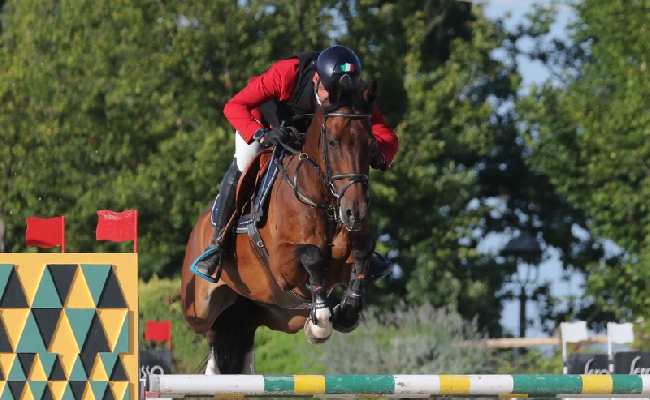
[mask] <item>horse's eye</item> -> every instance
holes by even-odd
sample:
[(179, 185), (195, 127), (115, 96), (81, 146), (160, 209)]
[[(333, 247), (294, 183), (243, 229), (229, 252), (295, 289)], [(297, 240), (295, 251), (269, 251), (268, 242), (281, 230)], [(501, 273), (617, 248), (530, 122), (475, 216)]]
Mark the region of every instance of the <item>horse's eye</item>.
[(328, 139), (328, 145), (331, 147), (336, 147), (337, 143), (335, 140), (330, 139), (329, 141)]

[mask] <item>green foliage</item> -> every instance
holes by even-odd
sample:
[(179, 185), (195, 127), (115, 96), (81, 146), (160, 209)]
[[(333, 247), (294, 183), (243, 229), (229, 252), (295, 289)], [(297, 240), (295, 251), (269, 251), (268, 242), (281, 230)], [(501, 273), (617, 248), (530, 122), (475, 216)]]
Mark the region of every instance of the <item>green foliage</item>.
[[(35, 1), (9, 2), (3, 13), (3, 33), (0, 44), (1, 73), (0, 98), (7, 106), (0, 110), (3, 145), (0, 151), (0, 172), (3, 177), (0, 217), (7, 229), (0, 251), (22, 251), (25, 217), (67, 215), (68, 251), (128, 251), (130, 244), (98, 244), (92, 237), (99, 209), (139, 209), (141, 277), (148, 279), (155, 274), (170, 276), (179, 273), (187, 237), (198, 215), (216, 193), (217, 185), (232, 159), (234, 131), (219, 113), (226, 101), (245, 84), (250, 76), (261, 73), (273, 60), (291, 54), (295, 45), (270, 33), (280, 20), (304, 19), (301, 29), (310, 31), (319, 21), (306, 17), (323, 5), (316, 2), (294, 3), (273, 14), (262, 4), (239, 5), (230, 1), (166, 2), (141, 0), (113, 2), (99, 5), (89, 1), (58, 2), (47, 8)], [(316, 29), (312, 35), (299, 35), (289, 23), (284, 27), (299, 44), (324, 47), (326, 34)], [(272, 43), (278, 43), (277, 51), (269, 52)]]
[[(500, 320), (503, 284), (515, 270), (513, 263), (499, 264), (493, 255), (478, 253), (477, 244), (493, 233), (511, 233), (522, 227), (532, 227), (549, 246), (559, 249), (566, 271), (583, 271), (592, 263), (592, 293), (598, 298), (612, 299), (624, 316), (647, 310), (645, 259), (645, 125), (645, 44), (622, 43), (618, 30), (635, 39), (644, 32), (642, 5), (623, 7), (621, 2), (587, 1), (579, 8), (582, 25), (576, 25), (575, 40), (580, 45), (596, 38), (588, 55), (580, 46), (563, 47), (554, 59), (564, 67), (570, 59), (580, 58), (573, 73), (559, 74), (565, 85), (559, 89), (550, 84), (534, 90), (513, 109), (520, 87), (515, 41), (526, 37), (543, 38), (554, 16), (541, 12), (526, 31), (508, 32), (500, 21), (487, 21), (480, 7), (467, 2), (370, 0), (339, 2), (328, 0), (175, 1), (119, 0), (114, 2), (60, 1), (46, 6), (34, 0), (5, 2), (0, 43), (0, 135), (0, 252), (24, 251), (25, 217), (66, 215), (69, 252), (130, 251), (131, 243), (97, 243), (93, 237), (98, 209), (139, 210), (140, 277), (178, 277), (187, 238), (199, 213), (216, 194), (221, 176), (232, 160), (234, 132), (221, 113), (225, 103), (253, 76), (261, 73), (274, 61), (300, 51), (322, 49), (333, 41), (353, 47), (362, 60), (365, 78), (379, 80), (379, 106), (400, 137), (400, 150), (389, 172), (372, 171), (372, 232), (379, 240), (377, 249), (398, 263), (400, 273), (368, 288), (369, 302), (390, 310), (401, 298), (412, 304), (428, 303), (474, 320), (493, 337), (502, 335)], [(577, 225), (624, 247), (626, 268), (617, 270), (596, 262), (603, 254), (603, 245), (593, 238), (579, 239), (572, 232)], [(573, 311), (549, 308), (549, 317), (558, 320)], [(279, 368), (292, 370), (302, 361)]]
[(462, 374), (473, 373), (477, 374), (494, 372), (496, 362), (492, 357), (492, 351), (479, 343), (482, 336), (477, 331), (476, 322), (464, 321), (460, 315), (435, 308), (429, 304), (418, 306), (407, 306), (403, 303), (396, 306), (394, 312), (384, 311), (373, 308), (367, 310), (358, 328), (349, 334), (334, 333), (326, 343), (322, 345), (322, 351), (315, 351), (313, 347), (303, 346), (307, 359), (317, 360), (326, 367), (326, 372), (333, 374)]
[(523, 354), (519, 349), (500, 351), (498, 357), (499, 363), (498, 368), (496, 373), (503, 374), (562, 374), (562, 369), (563, 365), (560, 348), (556, 347), (550, 352), (544, 352), (535, 348), (526, 350)]
[(180, 279), (171, 280), (160, 279), (155, 276), (147, 282), (140, 281), (138, 286), (139, 304), (139, 327), (141, 334), (140, 349), (159, 348), (167, 347), (144, 340), (146, 321), (171, 321), (172, 332), (173, 373), (202, 373), (207, 355), (207, 344), (205, 338), (201, 335), (195, 335), (187, 326), (182, 311), (180, 299)]
[[(573, 6), (578, 18), (571, 27), (569, 43), (557, 42), (556, 47), (535, 56), (546, 61), (554, 73), (553, 79), (536, 88), (517, 105), (526, 126), (527, 140), (533, 151), (528, 163), (546, 174), (557, 191), (572, 205), (584, 213), (592, 237), (601, 242), (610, 241), (622, 249), (622, 255), (611, 251), (599, 259), (590, 260), (588, 293), (594, 296), (601, 310), (615, 313), (617, 318), (629, 319), (636, 316), (647, 316), (649, 302), (647, 292), (648, 275), (647, 263), (649, 255), (647, 241), (649, 230), (648, 196), (649, 170), (646, 164), (650, 154), (648, 145), (649, 123), (647, 92), (649, 83), (646, 68), (649, 53), (646, 22), (650, 12), (644, 4), (619, 1), (585, 0)], [(537, 21), (549, 17), (537, 14)]]
[(304, 346), (312, 346), (315, 353), (321, 354), (323, 348), (308, 344), (303, 331), (291, 335), (281, 332), (273, 331), (261, 326), (256, 332), (255, 341), (255, 372), (259, 374), (321, 374), (325, 372), (324, 366), (313, 359), (306, 356), (304, 352), (300, 351)]

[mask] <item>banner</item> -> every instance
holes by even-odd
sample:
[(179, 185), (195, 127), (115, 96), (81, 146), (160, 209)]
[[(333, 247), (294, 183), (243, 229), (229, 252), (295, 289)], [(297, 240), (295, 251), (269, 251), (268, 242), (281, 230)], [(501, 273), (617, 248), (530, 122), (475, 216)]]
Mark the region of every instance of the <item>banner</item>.
[(608, 367), (608, 358), (607, 354), (569, 354), (567, 358), (567, 374), (609, 374)]
[(172, 355), (171, 351), (165, 350), (139, 350), (139, 357), (140, 369), (139, 373), (140, 379), (144, 378), (147, 374), (154, 374), (158, 375), (171, 374), (172, 359)]
[(631, 351), (629, 352), (619, 352), (614, 354), (614, 370), (616, 374), (630, 374), (639, 375), (650, 374), (650, 352)]

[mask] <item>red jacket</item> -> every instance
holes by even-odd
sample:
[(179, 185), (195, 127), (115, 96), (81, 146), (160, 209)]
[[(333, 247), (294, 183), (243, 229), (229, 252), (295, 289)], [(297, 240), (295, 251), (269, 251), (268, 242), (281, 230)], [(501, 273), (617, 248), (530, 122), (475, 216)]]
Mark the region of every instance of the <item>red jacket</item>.
[[(262, 118), (257, 108), (271, 99), (276, 99), (281, 102), (285, 102), (291, 99), (297, 83), (299, 70), (298, 58), (291, 58), (274, 63), (263, 75), (252, 78), (246, 87), (234, 96), (224, 107), (224, 114), (233, 127), (240, 132), (241, 136), (248, 143), (252, 143), (254, 132), (263, 127), (260, 122)], [(373, 133), (376, 139), (377, 147), (384, 156), (386, 161), (386, 170), (391, 163), (398, 150), (398, 138), (385, 120), (380, 110), (376, 107), (371, 119)]]

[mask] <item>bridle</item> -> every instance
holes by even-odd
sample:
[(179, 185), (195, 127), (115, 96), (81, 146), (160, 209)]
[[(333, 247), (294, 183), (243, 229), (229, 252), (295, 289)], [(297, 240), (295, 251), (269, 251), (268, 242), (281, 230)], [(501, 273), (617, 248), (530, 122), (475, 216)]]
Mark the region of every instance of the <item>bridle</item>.
[[(368, 120), (371, 118), (371, 114), (360, 114), (341, 112), (331, 112), (324, 115), (320, 131), (321, 151), (325, 167), (325, 175), (321, 170), (318, 164), (305, 153), (297, 151), (291, 147), (283, 143), (281, 144), (285, 149), (298, 157), (299, 161), (293, 175), (293, 181), (287, 174), (282, 163), (278, 163), (279, 167), (283, 174), (285, 180), (292, 188), (297, 199), (303, 203), (317, 209), (324, 211), (330, 221), (330, 244), (333, 238), (333, 229), (342, 222), (339, 215), (340, 204), (341, 200), (348, 188), (355, 184), (360, 183), (366, 191), (368, 203), (370, 201), (369, 180), (368, 175), (354, 172), (338, 174), (333, 174), (329, 161), (325, 133), (326, 135), (326, 123), (328, 118), (343, 118), (355, 120), (359, 120), (363, 119)], [(325, 185), (336, 200), (336, 204), (320, 204), (310, 199), (299, 190), (298, 183), (298, 177), (300, 169), (303, 165), (307, 165), (315, 171), (318, 176), (319, 181)], [(349, 183), (338, 193), (334, 185), (334, 181), (348, 179)]]

